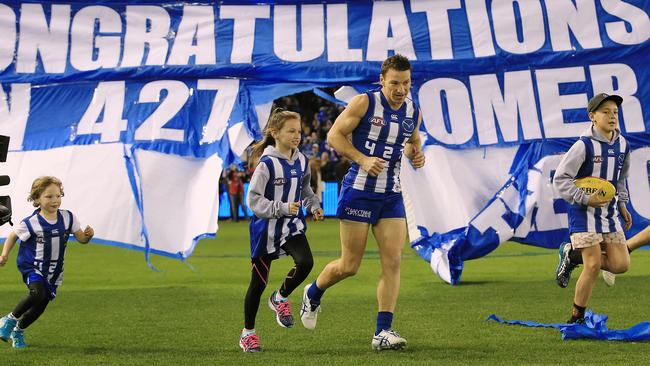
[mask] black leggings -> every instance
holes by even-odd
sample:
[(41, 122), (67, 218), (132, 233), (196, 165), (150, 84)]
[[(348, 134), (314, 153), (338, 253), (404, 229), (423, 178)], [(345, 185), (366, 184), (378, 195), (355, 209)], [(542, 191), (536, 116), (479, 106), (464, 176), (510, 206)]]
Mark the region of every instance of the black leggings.
[[(301, 234), (293, 237), (286, 241), (282, 248), (286, 252), (293, 258), (295, 265), (288, 273), (279, 290), (281, 296), (288, 297), (306, 278), (313, 267), (313, 257), (305, 235)], [(245, 315), (245, 328), (250, 329), (254, 329), (256, 316), (259, 306), (261, 297), (267, 284), (272, 260), (276, 257), (267, 255), (260, 257), (251, 259), (252, 265), (252, 274), (250, 284), (245, 299), (244, 309)]]
[(22, 300), (15, 308), (12, 313), (15, 317), (19, 319), (18, 324), (18, 328), (25, 329), (40, 317), (46, 308), (50, 301), (50, 298), (45, 286), (42, 282), (35, 282), (28, 285), (29, 291), (29, 295)]

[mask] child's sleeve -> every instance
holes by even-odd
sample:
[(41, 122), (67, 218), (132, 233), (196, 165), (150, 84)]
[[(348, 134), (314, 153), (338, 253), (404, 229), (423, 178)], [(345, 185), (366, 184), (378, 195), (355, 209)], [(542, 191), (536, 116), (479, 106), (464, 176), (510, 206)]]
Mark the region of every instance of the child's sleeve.
[(576, 176), (585, 159), (585, 146), (583, 141), (578, 140), (569, 150), (564, 156), (558, 166), (553, 179), (553, 186), (562, 198), (571, 204), (580, 204), (586, 206), (590, 196), (577, 187), (574, 182)]
[(14, 227), (14, 231), (18, 238), (23, 242), (29, 239), (31, 235), (29, 230), (25, 222), (21, 221)]
[(628, 152), (624, 161), (623, 166), (620, 171), (616, 189), (617, 189), (618, 201), (621, 203), (625, 203), (629, 202), (629, 195), (627, 190), (626, 181), (629, 176), (630, 160), (630, 153)]
[(70, 211), (69, 210), (71, 221), (72, 219), (71, 233), (74, 233), (80, 230), (82, 230), (82, 226), (77, 216)]
[(246, 201), (248, 207), (253, 211), (255, 215), (261, 218), (278, 218), (284, 216), (290, 216), (289, 207), (288, 203), (280, 201), (270, 201), (263, 195), (270, 176), (266, 163), (260, 162), (254, 172), (249, 183), (248, 191)]
[(303, 204), (306, 208), (308, 212), (312, 213), (320, 207), (320, 202), (317, 195), (313, 191), (310, 184), (311, 180), (311, 174), (310, 163), (308, 162), (305, 174), (303, 176), (301, 184), (301, 196), (303, 199)]

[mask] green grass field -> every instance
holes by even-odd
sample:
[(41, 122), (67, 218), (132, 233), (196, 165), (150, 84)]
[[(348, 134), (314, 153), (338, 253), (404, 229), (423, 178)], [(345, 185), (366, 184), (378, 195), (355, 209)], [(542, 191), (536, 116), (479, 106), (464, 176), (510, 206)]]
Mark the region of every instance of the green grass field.
[[(402, 288), (393, 326), (410, 341), (406, 350), (375, 353), (370, 346), (376, 311), (375, 288), (379, 273), (376, 245), (371, 240), (359, 273), (327, 291), (316, 331), (308, 331), (298, 322), (293, 329), (280, 329), (263, 299), (256, 325), (265, 351), (260, 354), (243, 354), (237, 345), (239, 333), (243, 325), (243, 299), (250, 277), (247, 223), (223, 222), (216, 240), (202, 240), (187, 264), (156, 256), (153, 263), (163, 272), (154, 272), (146, 266), (142, 253), (99, 245), (71, 246), (67, 252), (65, 279), (56, 299), (41, 318), (25, 332), (29, 349), (17, 351), (0, 341), (0, 365), (269, 365), (335, 365), (399, 365), (468, 364), (477, 365), (534, 364), (643, 364), (648, 361), (648, 344), (588, 341), (562, 341), (557, 330), (506, 326), (484, 320), (493, 313), (508, 319), (525, 319), (543, 322), (563, 322), (570, 312), (575, 278), (568, 289), (561, 289), (554, 284), (555, 251), (515, 244), (506, 244), (485, 258), (467, 262), (461, 285), (453, 287), (442, 283), (410, 248), (406, 248), (402, 268)], [(618, 277), (616, 287), (608, 288), (599, 280), (590, 303), (597, 312), (609, 314), (609, 329), (625, 328), (648, 319), (650, 267), (650, 251), (633, 253), (631, 271)], [(329, 219), (322, 223), (311, 223), (308, 234), (315, 257), (315, 268), (307, 281), (312, 281), (326, 263), (339, 254), (338, 221)], [(9, 265), (0, 268), (0, 314), (6, 314), (27, 293), (13, 262), (18, 251), (15, 247)], [(285, 258), (274, 262), (266, 295), (279, 285), (292, 263)], [(291, 295), (297, 320), (301, 289)]]

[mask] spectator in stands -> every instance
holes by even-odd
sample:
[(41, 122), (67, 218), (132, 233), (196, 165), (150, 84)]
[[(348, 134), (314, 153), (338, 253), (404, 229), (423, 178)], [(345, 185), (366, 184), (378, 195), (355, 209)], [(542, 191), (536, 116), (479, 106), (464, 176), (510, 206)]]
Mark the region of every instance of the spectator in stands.
[(335, 169), (335, 179), (338, 183), (338, 188), (340, 193), (341, 184), (351, 165), (351, 163), (349, 159), (344, 156), (342, 156), (339, 162), (336, 164)]
[(244, 187), (243, 182), (244, 172), (238, 171), (236, 165), (231, 165), (227, 174), (227, 181), (231, 212), (231, 220), (238, 222), (239, 220), (239, 208), (242, 208), (244, 215), (244, 219), (248, 219), (247, 210), (244, 203), (243, 196)]
[(329, 145), (325, 140), (321, 149), (321, 173), (323, 181), (337, 181), (336, 172), (335, 174), (336, 166), (340, 160), (339, 154), (333, 149)]

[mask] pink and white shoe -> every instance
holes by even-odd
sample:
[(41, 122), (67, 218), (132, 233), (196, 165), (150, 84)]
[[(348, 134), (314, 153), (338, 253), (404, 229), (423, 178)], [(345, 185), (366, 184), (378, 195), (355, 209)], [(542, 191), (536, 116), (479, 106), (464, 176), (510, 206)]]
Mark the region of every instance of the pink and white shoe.
[(286, 328), (290, 328), (294, 325), (294, 321), (293, 317), (291, 313), (291, 305), (288, 300), (284, 301), (275, 301), (276, 290), (271, 295), (268, 300), (268, 307), (276, 313), (276, 320), (278, 324), (282, 327)]
[(259, 337), (256, 333), (247, 333), (249, 334), (240, 336), (239, 345), (244, 352), (251, 353), (262, 352), (261, 344)]

